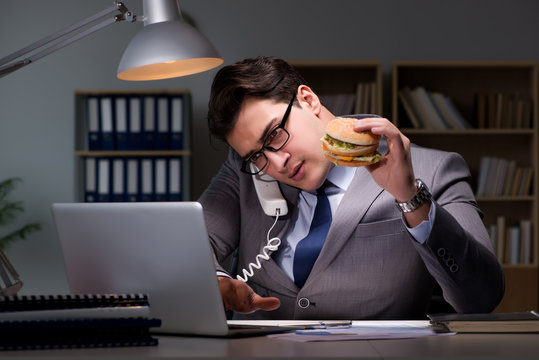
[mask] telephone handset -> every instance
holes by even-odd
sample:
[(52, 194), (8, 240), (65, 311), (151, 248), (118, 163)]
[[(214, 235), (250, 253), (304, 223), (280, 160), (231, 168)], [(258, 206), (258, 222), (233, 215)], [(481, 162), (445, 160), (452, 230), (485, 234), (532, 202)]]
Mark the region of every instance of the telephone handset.
[[(269, 216), (279, 216), (286, 215), (288, 211), (286, 201), (283, 197), (277, 181), (270, 176), (260, 171), (258, 174), (252, 176), (257, 195), (264, 212)], [(254, 164), (250, 164), (252, 170), (258, 170)]]
[[(277, 181), (262, 171), (257, 174), (252, 176), (253, 181), (259, 201), (266, 215), (271, 216), (275, 216), (275, 222), (268, 231), (267, 236), (267, 243), (260, 254), (256, 255), (255, 262), (250, 263), (247, 268), (242, 270), (243, 276), (237, 275), (236, 279), (247, 282), (248, 278), (253, 276), (255, 269), (260, 269), (262, 265), (260, 260), (269, 260), (270, 256), (269, 251), (277, 251), (281, 241), (278, 237), (270, 238), (270, 232), (276, 224), (280, 216), (288, 214), (288, 208), (285, 200), (282, 195)], [(259, 170), (252, 164), (250, 164), (252, 170)]]

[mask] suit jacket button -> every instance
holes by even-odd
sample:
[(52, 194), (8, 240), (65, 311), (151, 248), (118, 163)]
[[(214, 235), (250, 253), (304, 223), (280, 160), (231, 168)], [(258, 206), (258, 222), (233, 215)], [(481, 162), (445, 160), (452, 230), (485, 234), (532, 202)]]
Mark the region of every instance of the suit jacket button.
[(444, 257), (445, 254), (446, 256), (446, 252), (445, 248), (439, 248), (437, 251), (438, 256), (440, 257)]
[(300, 298), (298, 302), (299, 307), (304, 309), (310, 306), (310, 302), (309, 299), (305, 298)]

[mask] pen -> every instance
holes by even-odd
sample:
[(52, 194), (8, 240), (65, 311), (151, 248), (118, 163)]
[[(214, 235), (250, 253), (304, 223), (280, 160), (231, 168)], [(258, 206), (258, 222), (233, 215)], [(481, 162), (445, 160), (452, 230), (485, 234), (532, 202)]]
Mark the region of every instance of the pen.
[(351, 326), (352, 322), (352, 321), (348, 320), (346, 321), (322, 321), (318, 323), (320, 324), (314, 325), (309, 325), (305, 326), (305, 330), (321, 329), (334, 328), (347, 328)]

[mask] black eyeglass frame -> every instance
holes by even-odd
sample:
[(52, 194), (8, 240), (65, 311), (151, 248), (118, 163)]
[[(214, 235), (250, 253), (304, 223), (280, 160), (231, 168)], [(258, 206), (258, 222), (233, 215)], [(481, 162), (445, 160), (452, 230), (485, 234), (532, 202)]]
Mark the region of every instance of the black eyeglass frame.
[[(261, 172), (269, 164), (269, 160), (263, 151), (267, 150), (272, 152), (276, 152), (282, 149), (288, 142), (290, 138), (290, 134), (285, 128), (286, 123), (288, 119), (294, 102), (296, 98), (296, 94), (295, 93), (288, 105), (280, 124), (269, 133), (264, 140), (263, 144), (265, 144), (268, 140), (275, 132), (280, 130), (284, 131), (287, 137), (283, 144), (277, 148), (272, 147), (264, 145), (257, 151), (253, 153), (247, 158), (243, 160), (242, 165), (240, 170), (246, 174), (255, 175)], [(250, 164), (254, 162), (250, 161), (254, 157), (260, 155), (265, 159), (265, 164), (259, 169), (255, 172), (251, 170)]]

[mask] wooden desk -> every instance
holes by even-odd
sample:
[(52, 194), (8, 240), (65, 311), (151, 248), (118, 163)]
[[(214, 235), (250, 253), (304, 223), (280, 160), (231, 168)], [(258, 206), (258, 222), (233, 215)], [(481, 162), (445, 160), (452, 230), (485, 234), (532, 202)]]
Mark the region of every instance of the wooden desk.
[(237, 339), (223, 339), (192, 337), (160, 336), (158, 347), (136, 347), (93, 349), (79, 349), (0, 352), (0, 359), (88, 359), (99, 358), (122, 359), (166, 359), (209, 358), (213, 359), (228, 358), (286, 358), (293, 359), (302, 358), (333, 359), (349, 357), (360, 359), (471, 359), (477, 358), (486, 359), (539, 359), (539, 334), (459, 334), (448, 336), (437, 336), (413, 339), (374, 340), (304, 343), (260, 337)]

